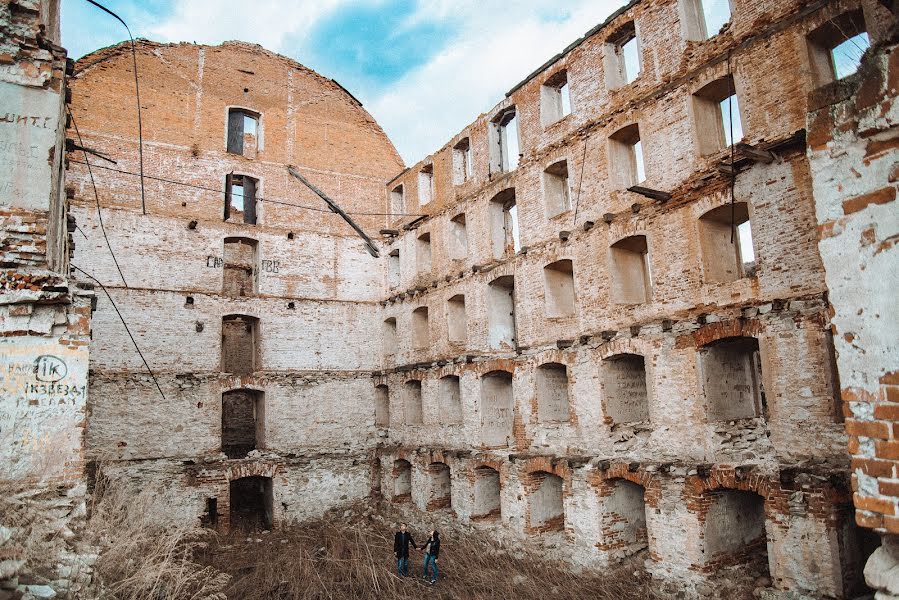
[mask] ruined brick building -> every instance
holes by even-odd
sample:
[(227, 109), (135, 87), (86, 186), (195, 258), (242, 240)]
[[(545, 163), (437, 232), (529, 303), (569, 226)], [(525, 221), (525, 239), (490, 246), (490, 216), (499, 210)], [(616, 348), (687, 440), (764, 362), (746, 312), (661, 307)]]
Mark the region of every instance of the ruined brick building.
[(59, 47), (59, 19), (58, 2), (23, 1), (0, 4), (0, 197), (0, 420), (0, 482), (13, 480), (71, 488), (82, 482), (82, 456), (88, 377), (88, 355), (92, 291), (77, 286), (70, 274), (71, 233), (75, 225), (67, 219), (64, 183), (66, 71), (74, 65), (67, 62), (65, 50)]
[[(371, 497), (545, 547), (549, 554), (592, 569), (640, 552), (656, 580), (704, 596), (715, 579), (768, 577), (774, 590), (848, 599), (864, 590), (861, 569), (879, 541), (870, 529), (899, 534), (895, 459), (896, 320), (888, 299), (895, 279), (895, 144), (897, 71), (893, 6), (879, 0), (732, 0), (727, 18), (713, 22), (702, 0), (634, 0), (546, 63), (432, 155), (407, 169), (382, 129), (342, 86), (289, 59), (239, 41), (215, 46), (137, 42), (144, 144), (138, 142), (131, 45), (104, 48), (79, 60), (72, 75), (71, 141), (115, 161), (69, 147), (67, 181), (77, 225), (73, 264), (102, 283), (115, 302), (99, 293), (92, 324), (86, 430), (70, 451), (114, 479), (158, 491), (171, 509), (166, 518), (228, 529), (241, 521), (269, 527), (310, 517), (348, 501)], [(844, 78), (833, 51), (864, 36), (872, 47), (860, 72)], [(368, 243), (299, 178), (317, 186), (376, 241)], [(151, 374), (116, 313), (129, 324)], [(890, 537), (875, 557), (889, 564)]]

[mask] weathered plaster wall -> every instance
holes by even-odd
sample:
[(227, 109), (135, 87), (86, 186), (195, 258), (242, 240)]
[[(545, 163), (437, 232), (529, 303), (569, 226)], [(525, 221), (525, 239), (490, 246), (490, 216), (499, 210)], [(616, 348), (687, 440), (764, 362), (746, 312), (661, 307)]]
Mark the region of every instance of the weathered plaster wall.
[(894, 536), (899, 533), (899, 459), (896, 424), (899, 419), (899, 353), (899, 320), (896, 316), (894, 291), (899, 279), (899, 263), (895, 246), (899, 230), (899, 216), (895, 200), (899, 175), (899, 105), (896, 101), (899, 84), (899, 54), (894, 33), (889, 41), (869, 51), (859, 71), (850, 79), (823, 87), (813, 95), (809, 116), (809, 158), (811, 165), (820, 238), (819, 249), (825, 265), (829, 296), (833, 306), (832, 322), (852, 465), (852, 477), (857, 524), (885, 533), (885, 545), (873, 555), (865, 570), (868, 583), (878, 591), (878, 597), (891, 598), (899, 596), (899, 580), (894, 576), (899, 559)]
[[(395, 212), (424, 212), (426, 219), (394, 218), (389, 250), (399, 252), (399, 276), (384, 276), (388, 294), (381, 320), (396, 320), (396, 339), (382, 343), (382, 369), (373, 383), (389, 388), (389, 423), (382, 458), (383, 489), (389, 490), (397, 457), (413, 462), (411, 504), (426, 511), (425, 483), (432, 454), (447, 454), (453, 482), (452, 514), (483, 525), (496, 535), (523, 537), (575, 562), (599, 565), (615, 556), (616, 522), (604, 506), (615, 486), (604, 482), (610, 469), (643, 484), (651, 571), (661, 580), (686, 586), (701, 597), (726, 592), (706, 583), (756, 574), (768, 574), (776, 590), (849, 598), (860, 590), (860, 565), (870, 551), (852, 521), (843, 420), (830, 320), (832, 306), (818, 243), (813, 163), (806, 153), (805, 127), (813, 81), (808, 34), (848, 11), (860, 10), (873, 44), (887, 37), (891, 14), (877, 2), (732, 2), (732, 19), (721, 32), (704, 41), (686, 41), (684, 2), (635, 2), (537, 72), (434, 153), (387, 183), (384, 192)], [(745, 143), (774, 152), (774, 161), (760, 162), (736, 152), (736, 176), (719, 167), (730, 162), (730, 149), (704, 154), (694, 92), (729, 73), (734, 79)], [(744, 204), (752, 232), (754, 260), (732, 281), (718, 282), (716, 244), (702, 244), (701, 217), (733, 201)], [(729, 490), (751, 492), (757, 501), (734, 500), (728, 513), (747, 519), (761, 505), (764, 535), (718, 555), (705, 542), (705, 521)], [(602, 361), (625, 354), (643, 356), (647, 405), (634, 422), (616, 422), (612, 386), (603, 386)], [(527, 510), (539, 489), (525, 465), (534, 462), (564, 478), (564, 533), (529, 526)], [(651, 200), (620, 183), (614, 133), (635, 123), (639, 128), (648, 188), (670, 194), (664, 201)], [(633, 83), (609, 90), (610, 41), (632, 21), (639, 40), (642, 71)], [(567, 367), (568, 420), (542, 423), (537, 372), (547, 362)], [(521, 156), (517, 168), (505, 172), (493, 164), (495, 118), (515, 107)], [(485, 403), (483, 383), (497, 370), (512, 374), (511, 425), (506, 435), (494, 435), (498, 413)], [(489, 462), (501, 473), (501, 517), (484, 520), (475, 513), (477, 468)], [(575, 310), (561, 316), (547, 294), (544, 266), (572, 260)], [(541, 114), (542, 87), (564, 70), (570, 90), (572, 113), (548, 125)], [(544, 169), (565, 159), (572, 203), (558, 215), (550, 211)], [(463, 422), (441, 420), (441, 377), (459, 376)], [(507, 206), (514, 193), (521, 250), (503, 244), (497, 197)], [(644, 236), (647, 254), (617, 265), (613, 245), (629, 236)], [(421, 381), (422, 423), (405, 418), (405, 383)], [(703, 348), (738, 336), (750, 354), (729, 357), (730, 368), (714, 364), (725, 354)], [(494, 334), (499, 312), (514, 312), (515, 344), (498, 346)], [(514, 281), (513, 310), (495, 308), (490, 283)], [(472, 151), (472, 176), (460, 183), (455, 148), (466, 138)], [(621, 302), (615, 290), (636, 289), (630, 272), (650, 285), (646, 302)], [(427, 343), (414, 343), (413, 311), (427, 307)], [(464, 295), (466, 337), (448, 334), (459, 314), (449, 300)], [(740, 395), (755, 416), (738, 419), (730, 404)], [(859, 156), (850, 156), (841, 169), (828, 169), (836, 184)], [(421, 172), (433, 172), (430, 194), (420, 194)], [(725, 526), (736, 531), (747, 525), (736, 521)], [(466, 244), (458, 244), (464, 220)], [(402, 203), (392, 192), (402, 185)]]
[[(130, 58), (124, 44), (96, 52), (77, 65), (73, 111), (85, 143), (119, 160), (115, 172), (93, 158), (96, 198), (80, 154), (71, 153), (75, 210), (83, 232), (74, 261), (107, 285), (167, 396), (163, 401), (107, 301), (99, 301), (91, 350), (91, 399), (86, 451), (122, 481), (157, 487), (169, 498), (174, 518), (229, 527), (230, 482), (246, 477), (269, 478), (273, 524), (315, 516), (327, 507), (375, 493), (429, 519), (460, 519), (503, 539), (540, 545), (552, 556), (595, 567), (639, 551), (663, 587), (705, 597), (729, 592), (715, 583), (727, 578), (744, 591), (768, 576), (775, 592), (848, 598), (860, 589), (858, 565), (867, 555), (851, 517), (846, 441), (832, 338), (833, 294), (821, 208), (816, 202), (819, 174), (841, 172), (830, 164), (819, 169), (814, 126), (803, 132), (815, 100), (807, 34), (845, 12), (860, 9), (874, 43), (886, 38), (889, 12), (875, 0), (732, 2), (732, 21), (709, 40), (688, 41), (684, 1), (646, 0), (629, 5), (515, 89), (435, 153), (407, 170), (373, 119), (338, 85), (287, 59), (236, 41), (217, 46), (138, 44), (140, 75), (155, 85), (144, 96), (145, 213), (141, 210), (135, 114), (111, 108), (132, 95)], [(729, 74), (735, 81), (745, 142), (774, 155), (769, 163), (721, 151), (705, 153), (693, 92)], [(754, 259), (731, 281), (719, 281), (729, 244), (713, 257), (699, 219), (734, 200), (751, 223)], [(226, 459), (221, 450), (221, 394), (236, 389), (254, 390), (261, 444), (245, 458)], [(642, 185), (668, 195), (660, 202), (625, 188), (615, 132), (637, 124), (648, 177)], [(340, 203), (370, 234), (383, 228), (381, 258), (373, 260), (350, 229), (286, 172), (291, 164)], [(642, 72), (631, 84), (610, 89), (611, 43), (632, 21), (640, 42)], [(228, 173), (258, 178), (256, 225), (224, 220), (225, 178)], [(522, 155), (516, 170), (501, 173), (491, 162), (494, 118), (515, 107)], [(645, 404), (639, 411), (618, 412), (602, 365), (623, 355), (640, 355), (644, 368), (622, 382)], [(229, 107), (256, 112), (260, 133), (245, 156), (225, 152)], [(225, 351), (251, 365), (223, 373), (222, 317), (241, 314), (256, 347)], [(566, 70), (573, 112), (550, 124), (541, 115), (542, 85)], [(226, 239), (240, 237), (253, 247), (247, 288), (226, 282)], [(572, 205), (550, 217), (545, 168), (565, 159)], [(514, 192), (521, 248), (497, 231)], [(473, 170), (466, 182), (453, 183), (460, 164), (452, 150), (467, 137)], [(726, 549), (715, 542), (727, 528), (757, 533)], [(621, 302), (616, 290), (646, 288), (646, 302)], [(573, 290), (573, 303), (547, 297), (547, 286)], [(740, 337), (741, 356), (709, 349)], [(833, 154), (843, 172), (866, 157)], [(547, 281), (544, 267), (571, 260), (571, 280), (562, 266)], [(633, 541), (622, 540), (622, 521), (638, 522)], [(549, 364), (557, 375), (538, 386), (540, 367)], [(622, 479), (636, 486), (627, 497), (615, 495)], [(728, 409), (735, 397), (748, 399), (738, 415)], [(111, 254), (97, 216), (99, 202)]]
[[(73, 206), (83, 232), (73, 262), (105, 284), (160, 385), (162, 397), (108, 299), (99, 299), (92, 342), (90, 415), (85, 453), (118, 480), (159, 488), (172, 508), (173, 519), (210, 522), (209, 499), (216, 499), (218, 528), (229, 528), (230, 482), (247, 476), (270, 479), (273, 524), (317, 516), (330, 507), (370, 495), (371, 455), (377, 440), (369, 373), (379, 367), (377, 303), (383, 298), (382, 265), (365, 250), (359, 237), (316, 196), (287, 173), (289, 164), (332, 197), (372, 235), (386, 223), (382, 183), (404, 166), (390, 142), (359, 103), (335, 83), (292, 61), (247, 43), (229, 42), (217, 47), (139, 42), (137, 60), (142, 86), (146, 215), (141, 206), (135, 113), (119, 107), (134, 95), (129, 45), (106, 48), (80, 60), (72, 83), (74, 120), (85, 144), (118, 160), (113, 169), (89, 155), (96, 195), (81, 152), (70, 153)], [(226, 175), (234, 173), (258, 178), (256, 224), (224, 220)], [(244, 135), (256, 152), (227, 153), (228, 110), (237, 106), (258, 116), (257, 139)], [(255, 448), (244, 458), (223, 455), (223, 431), (239, 427), (255, 432)], [(222, 416), (222, 394), (245, 389), (253, 404)], [(237, 238), (246, 246), (239, 259), (225, 246)], [(229, 278), (244, 277), (243, 286)]]

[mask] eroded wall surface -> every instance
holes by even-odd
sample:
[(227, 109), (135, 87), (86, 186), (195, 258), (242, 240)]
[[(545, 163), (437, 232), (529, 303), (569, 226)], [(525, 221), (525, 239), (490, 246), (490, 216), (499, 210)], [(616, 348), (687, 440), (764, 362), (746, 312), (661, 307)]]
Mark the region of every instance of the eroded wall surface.
[(866, 57), (859, 72), (852, 79), (825, 87), (815, 94), (809, 116), (809, 159), (811, 164), (820, 238), (819, 248), (826, 271), (826, 279), (833, 308), (832, 322), (852, 465), (852, 479), (857, 523), (885, 534), (885, 544), (871, 560), (866, 571), (867, 581), (887, 598), (899, 594), (899, 581), (886, 574), (899, 563), (894, 534), (899, 534), (899, 482), (896, 423), (899, 418), (899, 347), (899, 321), (896, 317), (893, 289), (899, 280), (899, 263), (895, 247), (899, 228), (899, 215), (895, 201), (899, 174), (899, 154), (897, 148), (899, 105), (896, 101), (899, 78), (899, 60), (894, 35)]
[(80, 482), (83, 469), (82, 443), (86, 405), (91, 304), (91, 292), (78, 289), (69, 271), (70, 227), (63, 188), (65, 123), (64, 115), (66, 52), (59, 45), (58, 2), (9, 2), (0, 7), (0, 107), (0, 164), (0, 324), (0, 480), (28, 485), (39, 482), (71, 486)]
[(0, 3), (0, 491), (0, 586), (8, 596), (23, 596), (36, 573), (53, 581), (53, 589), (43, 587), (35, 591), (53, 594), (80, 591), (90, 584), (90, 566), (95, 557), (75, 533), (83, 524), (86, 516), (84, 438), (86, 424), (93, 287), (72, 273), (69, 260), (75, 223), (69, 213), (64, 181), (66, 78), (70, 65), (59, 43), (59, 2), (55, 0), (20, 0)]
[[(166, 496), (172, 519), (231, 527), (231, 482), (252, 477), (268, 480), (270, 525), (316, 516), (334, 505), (370, 495), (370, 465), (376, 440), (370, 373), (379, 366), (377, 316), (383, 293), (380, 265), (351, 228), (287, 171), (290, 165), (337, 202), (364, 229), (373, 234), (385, 224), (383, 183), (404, 166), (390, 142), (361, 105), (336, 83), (288, 59), (251, 44), (231, 42), (218, 46), (140, 42), (137, 48), (143, 123), (144, 190), (141, 198), (139, 148), (130, 47), (126, 43), (81, 58), (72, 81), (74, 122), (70, 134), (117, 161), (115, 166), (79, 152), (70, 153), (73, 208), (83, 233), (72, 261), (104, 283), (153, 372), (150, 376), (108, 298), (99, 299), (91, 348), (90, 416), (85, 453), (119, 480), (159, 489)], [(254, 181), (254, 211), (247, 182)]]
[[(734, 2), (727, 25), (697, 38), (692, 13), (701, 2), (634, 2), (542, 67), (440, 149), (387, 183), (385, 192), (394, 212), (424, 212), (426, 219), (395, 218), (392, 223), (382, 329), (382, 370), (374, 384), (388, 388), (389, 426), (382, 435), (382, 493), (426, 511), (435, 461), (450, 465), (453, 515), (498, 535), (525, 538), (570, 561), (598, 565), (647, 548), (653, 576), (702, 596), (724, 593), (716, 582), (761, 576), (776, 590), (849, 598), (865, 589), (860, 569), (877, 542), (854, 524), (840, 389), (831, 321), (833, 295), (820, 253), (814, 158), (806, 153), (806, 116), (825, 75), (816, 59), (854, 22), (876, 44), (887, 37), (892, 15), (877, 2)], [(708, 113), (710, 95), (716, 103), (735, 92), (744, 145), (731, 152), (723, 135), (727, 102)], [(627, 84), (621, 80), (620, 43), (637, 36), (641, 72)], [(562, 518), (545, 519), (548, 512), (547, 474), (561, 478)], [(824, 168), (837, 187), (862, 157), (858, 151)], [(560, 80), (566, 82), (572, 111), (562, 116), (549, 105)], [(517, 128), (518, 166), (504, 157), (508, 127)], [(553, 393), (545, 393), (544, 368), (565, 374)], [(746, 222), (751, 229), (751, 250), (732, 241)], [(460, 400), (444, 392), (445, 377), (459, 378)], [(458, 401), (463, 419), (449, 423), (441, 416)], [(568, 199), (558, 196), (558, 173), (567, 173)], [(486, 518), (482, 513), (497, 490), (502, 501)], [(464, 303), (465, 336), (457, 333), (460, 303)], [(502, 484), (479, 496), (496, 471)], [(643, 181), (632, 152), (641, 143)], [(409, 394), (409, 381), (420, 382), (421, 398)], [(854, 248), (839, 244), (846, 258), (856, 260)], [(411, 475), (411, 493), (395, 485)], [(504, 377), (509, 400), (495, 390)], [(883, 286), (875, 301), (889, 302)]]
[[(862, 27), (875, 45), (888, 38), (891, 12), (876, 0), (731, 3), (731, 19), (718, 31), (703, 31), (697, 0), (646, 0), (631, 3), (533, 74), (431, 156), (406, 170), (389, 141), (367, 112), (341, 86), (285, 58), (237, 41), (214, 46), (141, 42), (136, 49), (142, 87), (144, 172), (142, 195), (131, 58), (124, 44), (82, 58), (74, 80), (74, 123), (85, 144), (117, 160), (114, 166), (78, 152), (69, 153), (75, 212), (82, 231), (74, 262), (106, 285), (154, 372), (151, 378), (107, 299), (99, 298), (91, 347), (90, 413), (85, 453), (120, 480), (161, 490), (176, 520), (232, 529), (258, 500), (267, 527), (315, 516), (330, 506), (375, 494), (430, 520), (462, 520), (500, 539), (537, 544), (550, 556), (595, 568), (636, 554), (665, 589), (706, 597), (736, 588), (848, 598), (864, 591), (860, 570), (874, 544), (854, 522), (846, 443), (859, 416), (844, 410), (841, 337), (818, 189), (838, 200), (843, 173), (865, 159), (856, 148), (822, 168), (814, 126), (804, 130), (823, 78), (821, 51), (843, 27)], [(292, 164), (378, 239), (382, 256), (373, 259), (350, 228), (287, 172)], [(724, 111), (742, 124), (742, 145), (733, 149), (725, 142)], [(628, 73), (620, 58), (632, 39), (638, 44), (639, 73)], [(840, 260), (858, 260), (848, 245), (838, 243)]]

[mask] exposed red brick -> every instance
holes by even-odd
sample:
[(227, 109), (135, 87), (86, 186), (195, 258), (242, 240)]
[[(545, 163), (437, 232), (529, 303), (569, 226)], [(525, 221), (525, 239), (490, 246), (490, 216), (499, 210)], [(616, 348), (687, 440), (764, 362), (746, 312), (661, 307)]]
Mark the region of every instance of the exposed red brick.
[(860, 421), (853, 419), (846, 419), (845, 423), (846, 431), (851, 435), (880, 439), (888, 439), (891, 437), (890, 432), (890, 427), (888, 423), (876, 421)]
[(860, 211), (873, 204), (878, 205), (886, 204), (894, 201), (896, 197), (896, 187), (886, 187), (875, 191), (851, 198), (843, 202), (843, 212), (847, 215)]
[(880, 513), (886, 515), (893, 515), (895, 512), (895, 502), (877, 497), (864, 496), (857, 493), (852, 497), (857, 509)]

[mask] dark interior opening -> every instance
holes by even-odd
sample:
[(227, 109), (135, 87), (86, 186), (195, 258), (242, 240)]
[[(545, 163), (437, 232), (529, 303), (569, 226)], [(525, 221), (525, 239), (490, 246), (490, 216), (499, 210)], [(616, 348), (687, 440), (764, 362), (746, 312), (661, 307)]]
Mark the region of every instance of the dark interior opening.
[(268, 529), (272, 529), (273, 517), (272, 508), (273, 504), (272, 481), (270, 477), (252, 476), (230, 481), (230, 525), (232, 530), (250, 531)]

